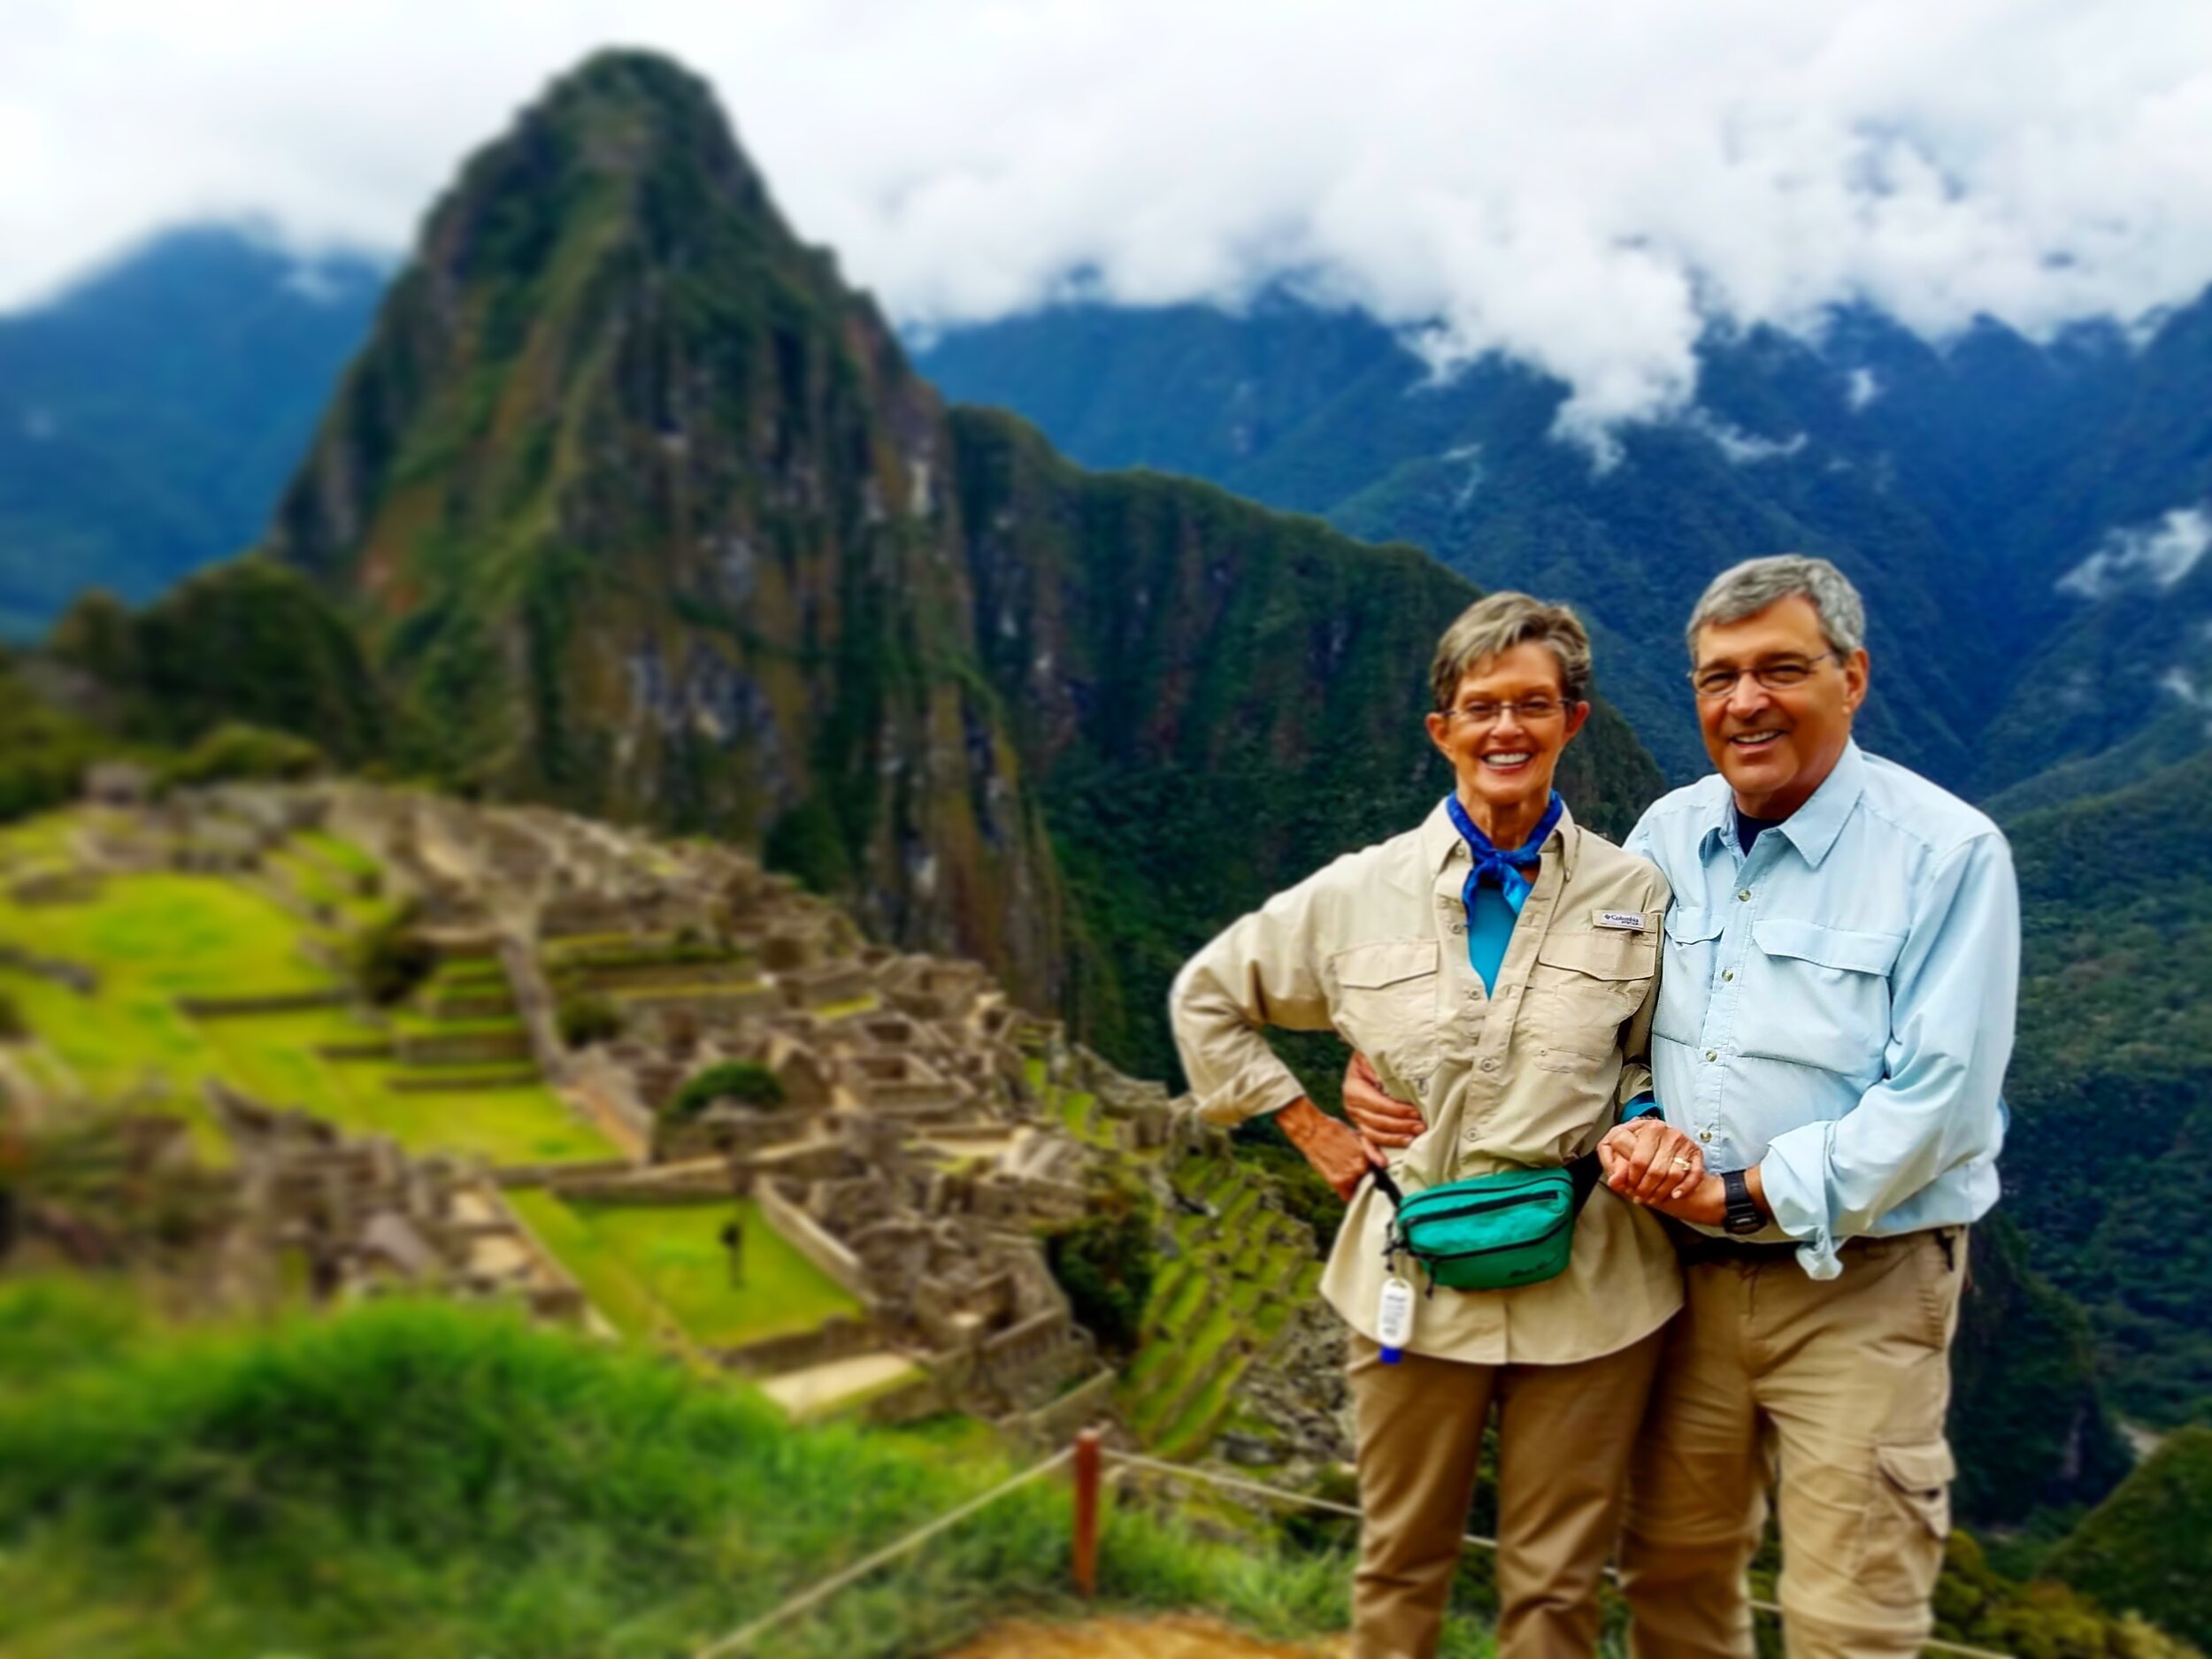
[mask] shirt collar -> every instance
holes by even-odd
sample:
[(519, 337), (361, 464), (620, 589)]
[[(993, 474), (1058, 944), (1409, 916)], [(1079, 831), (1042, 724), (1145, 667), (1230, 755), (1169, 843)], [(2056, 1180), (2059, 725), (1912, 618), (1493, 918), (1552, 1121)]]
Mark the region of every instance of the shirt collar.
[[(1807, 802), (1770, 832), (1785, 835), (1814, 869), (1823, 863), (1864, 793), (1865, 757), (1855, 741), (1849, 741), (1827, 778)], [(1736, 842), (1738, 814), (1732, 792), (1723, 784), (1715, 811), (1698, 843), (1701, 858), (1709, 857), (1717, 847)]]
[[(1466, 845), (1453, 824), (1444, 802), (1441, 798), (1421, 826), (1421, 843), (1425, 862), (1433, 872), (1441, 872), (1456, 856), (1466, 858)], [(1559, 820), (1541, 851), (1549, 856), (1555, 848), (1563, 864), (1563, 876), (1571, 879), (1578, 851), (1581, 833), (1574, 822), (1571, 809), (1563, 805)]]

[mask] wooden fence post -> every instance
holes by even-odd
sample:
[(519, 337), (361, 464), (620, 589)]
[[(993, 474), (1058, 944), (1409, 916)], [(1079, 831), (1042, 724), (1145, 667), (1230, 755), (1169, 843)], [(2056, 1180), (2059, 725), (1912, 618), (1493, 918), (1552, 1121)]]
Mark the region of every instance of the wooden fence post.
[(1094, 1429), (1085, 1429), (1077, 1435), (1074, 1452), (1073, 1576), (1078, 1594), (1086, 1600), (1094, 1597), (1097, 1581), (1098, 1521), (1102, 1449), (1101, 1434)]

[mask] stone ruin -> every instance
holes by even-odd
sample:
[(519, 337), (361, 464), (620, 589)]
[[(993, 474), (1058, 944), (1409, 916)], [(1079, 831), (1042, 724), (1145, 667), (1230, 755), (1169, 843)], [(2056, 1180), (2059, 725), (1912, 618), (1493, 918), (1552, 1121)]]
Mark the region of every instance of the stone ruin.
[[(634, 1135), (641, 1160), (626, 1173), (536, 1171), (557, 1193), (641, 1202), (754, 1197), (776, 1229), (862, 1302), (864, 1331), (841, 1328), (725, 1355), (729, 1364), (757, 1371), (824, 1361), (867, 1340), (916, 1359), (933, 1379), (935, 1402), (998, 1416), (1031, 1409), (1102, 1369), (1045, 1262), (1037, 1230), (1082, 1216), (1097, 1148), (1083, 1145), (1043, 1111), (1033, 1077), (1094, 1094), (1114, 1143), (1133, 1151), (1164, 1145), (1173, 1116), (1165, 1091), (1131, 1080), (1013, 1005), (981, 965), (902, 953), (865, 941), (846, 915), (726, 847), (663, 843), (541, 808), (469, 808), (432, 798), (346, 785), (332, 793), (331, 827), (372, 851), (439, 927), (491, 927), (551, 1079)], [(669, 1110), (687, 1079), (729, 1060), (765, 1066), (784, 1097), (772, 1107), (721, 1100), (684, 1118)], [(595, 998), (620, 1010), (621, 1033), (572, 1050), (557, 1036), (557, 1008), (572, 997)]]
[(233, 1148), (240, 1216), (257, 1257), (266, 1263), (297, 1262), (311, 1294), (318, 1302), (358, 1299), (403, 1288), (451, 1296), (518, 1299), (539, 1317), (573, 1323), (582, 1320), (587, 1308), (580, 1289), (539, 1250), (512, 1213), (489, 1172), (448, 1157), (411, 1158), (386, 1138), (349, 1136), (303, 1112), (272, 1109), (212, 1081), (206, 1096)]

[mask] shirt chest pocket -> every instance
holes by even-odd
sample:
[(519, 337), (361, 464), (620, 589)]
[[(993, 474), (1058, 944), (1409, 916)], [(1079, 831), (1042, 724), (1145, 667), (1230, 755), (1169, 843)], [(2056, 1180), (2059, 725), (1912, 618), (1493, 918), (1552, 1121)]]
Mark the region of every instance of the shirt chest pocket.
[(1655, 1034), (1689, 1047), (1701, 1040), (1709, 992), (1714, 983), (1724, 918), (1720, 910), (1676, 906), (1668, 911), (1664, 924), (1666, 938), (1664, 966), (1653, 1027)]
[(1534, 1063), (1544, 1069), (1581, 1071), (1617, 1048), (1620, 1025), (1633, 1015), (1649, 989), (1657, 968), (1657, 939), (1655, 930), (1555, 928), (1540, 944), (1529, 981), (1530, 996), (1524, 1017), (1535, 1040)]
[(1434, 939), (1391, 939), (1367, 942), (1336, 952), (1328, 964), (1336, 986), (1334, 1021), (1341, 1035), (1376, 1063), (1386, 1083), (1394, 1079), (1410, 1087), (1425, 1080), (1434, 1071), (1437, 1050), (1437, 999), (1440, 963), (1439, 944)]
[(1746, 955), (1746, 986), (1735, 1024), (1736, 1048), (1746, 1056), (1786, 1061), (1832, 1072), (1863, 1085), (1882, 1075), (1891, 1029), (1890, 974), (1903, 943), (1902, 933), (1865, 933), (1778, 918), (1755, 921), (1752, 929), (1753, 949)]

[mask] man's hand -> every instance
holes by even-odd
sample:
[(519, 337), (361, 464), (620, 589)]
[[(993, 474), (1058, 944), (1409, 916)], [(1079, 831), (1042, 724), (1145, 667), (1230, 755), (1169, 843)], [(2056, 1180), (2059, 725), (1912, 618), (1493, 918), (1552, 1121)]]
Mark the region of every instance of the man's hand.
[(1320, 1111), (1309, 1099), (1301, 1098), (1277, 1114), (1276, 1121), (1286, 1135), (1341, 1199), (1348, 1201), (1370, 1167), (1381, 1167), (1385, 1161), (1380, 1152), (1367, 1144), (1361, 1136), (1344, 1123)]
[(1682, 1197), (1663, 1199), (1650, 1203), (1652, 1209), (1681, 1221), (1716, 1228), (1723, 1224), (1726, 1212), (1725, 1187), (1720, 1176), (1715, 1175), (1702, 1176)]
[[(1726, 1213), (1726, 1188), (1719, 1175), (1707, 1175), (1680, 1199), (1657, 1202), (1653, 1207), (1682, 1221), (1709, 1226), (1723, 1225)], [(1752, 1165), (1745, 1171), (1745, 1184), (1753, 1205), (1764, 1218), (1772, 1221), (1773, 1210), (1765, 1193), (1762, 1165)]]
[(1691, 1195), (1704, 1175), (1703, 1156), (1696, 1141), (1653, 1114), (1616, 1125), (1601, 1141), (1596, 1149), (1603, 1182), (1613, 1191), (1637, 1202), (1663, 1209)]
[(1408, 1146), (1426, 1129), (1425, 1120), (1417, 1107), (1398, 1101), (1384, 1091), (1379, 1079), (1364, 1055), (1355, 1050), (1346, 1071), (1342, 1093), (1345, 1112), (1371, 1148), (1389, 1148)]

